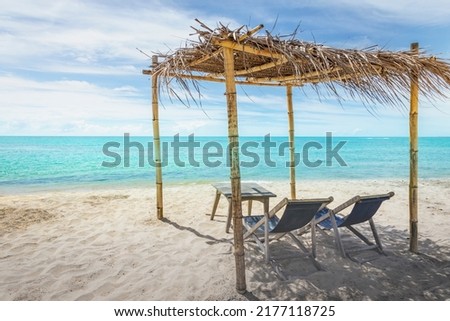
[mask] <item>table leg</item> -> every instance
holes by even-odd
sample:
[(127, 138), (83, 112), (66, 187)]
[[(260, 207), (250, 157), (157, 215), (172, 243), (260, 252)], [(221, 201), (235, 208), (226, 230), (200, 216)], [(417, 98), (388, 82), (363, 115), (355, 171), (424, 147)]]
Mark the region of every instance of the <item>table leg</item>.
[(269, 213), (269, 198), (265, 198), (263, 203), (264, 205), (264, 213)]
[(252, 211), (252, 200), (248, 200), (248, 216), (250, 216)]
[(214, 203), (212, 211), (210, 220), (213, 220), (217, 209), (220, 198), (220, 194), (217, 190), (216, 193), (216, 194)]
[(232, 213), (232, 203), (231, 199), (228, 199), (229, 204), (228, 209), (228, 215), (226, 227), (226, 233), (229, 233), (230, 225), (231, 227)]
[(311, 236), (312, 248), (312, 252), (313, 258), (316, 258), (316, 233), (315, 231), (316, 225), (314, 217), (311, 223), (310, 222), (311, 226)]
[(268, 230), (269, 228), (268, 223), (270, 219), (269, 216), (269, 200), (270, 199), (266, 198), (263, 203), (264, 205), (264, 216), (265, 222), (264, 226), (265, 230), (264, 245), (266, 263), (268, 263), (270, 259), (269, 242), (269, 235)]

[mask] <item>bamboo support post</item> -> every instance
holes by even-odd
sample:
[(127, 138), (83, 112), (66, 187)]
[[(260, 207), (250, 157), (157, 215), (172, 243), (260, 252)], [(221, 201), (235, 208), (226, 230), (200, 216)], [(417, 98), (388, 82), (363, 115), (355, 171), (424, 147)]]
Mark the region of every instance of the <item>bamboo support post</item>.
[(229, 48), (223, 48), (224, 58), (224, 63), (226, 82), (226, 91), (228, 122), (228, 132), (231, 158), (230, 181), (231, 179), (232, 197), (231, 202), (233, 221), (234, 245), (234, 250), (236, 269), (236, 288), (239, 293), (246, 293), (245, 263), (242, 215), (241, 190), (239, 156), (238, 125), (237, 104), (237, 98), (234, 71), (234, 60), (233, 49)]
[[(158, 220), (163, 218), (163, 188), (162, 177), (161, 154), (160, 132), (159, 129), (159, 117), (158, 94), (158, 75), (152, 75), (152, 105), (153, 121), (152, 119), (153, 127), (153, 136), (155, 156), (156, 186), (156, 194), (157, 216)], [(158, 63), (158, 57), (153, 55), (152, 60), (152, 67), (156, 67)]]
[(294, 121), (293, 103), (292, 94), (292, 86), (286, 86), (287, 98), (287, 102), (289, 134), (289, 141), (290, 163), (290, 189), (291, 199), (296, 199), (296, 186), (295, 163), (295, 144)]
[[(419, 76), (419, 72), (414, 72), (411, 76), (410, 114), (410, 119), (409, 123), (410, 129), (410, 172), (409, 195), (410, 232), (410, 251), (416, 253), (418, 252), (418, 114)], [(419, 49), (419, 43), (411, 43), (411, 50), (413, 53), (418, 55)]]

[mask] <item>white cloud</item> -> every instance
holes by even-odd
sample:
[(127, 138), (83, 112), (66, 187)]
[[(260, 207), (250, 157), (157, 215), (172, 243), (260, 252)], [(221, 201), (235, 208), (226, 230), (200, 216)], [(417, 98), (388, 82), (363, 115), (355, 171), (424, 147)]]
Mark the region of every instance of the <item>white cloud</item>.
[[(121, 135), (126, 132), (136, 135), (152, 135), (152, 120), (150, 98), (148, 94), (142, 96), (133, 86), (115, 87), (104, 87), (85, 81), (64, 80), (58, 81), (35, 81), (4, 74), (0, 79), (0, 88), (1, 106), (0, 135)], [(386, 107), (377, 109), (378, 117), (374, 117), (362, 106), (353, 102), (343, 102), (342, 107), (333, 100), (320, 101), (316, 98), (307, 97), (296, 91), (294, 95), (294, 107), (296, 135), (322, 135), (329, 130), (337, 135), (404, 136), (408, 134), (408, 115), (395, 109)], [(203, 101), (203, 107), (187, 107), (177, 102), (160, 107), (160, 126), (162, 135), (189, 135), (216, 136), (227, 135), (226, 99), (221, 95), (223, 100), (221, 104), (217, 104), (215, 99), (212, 105), (207, 100)], [(250, 136), (269, 134), (287, 136), (287, 114), (283, 94), (276, 96), (271, 94), (256, 96), (251, 93), (252, 99), (247, 99), (239, 104), (239, 135)], [(435, 107), (424, 101), (420, 106), (420, 117), (421, 135), (443, 135), (450, 120), (450, 113), (446, 112), (448, 102), (438, 102)]]
[[(152, 135), (151, 109), (148, 79), (141, 75), (141, 69), (147, 67), (149, 59), (138, 51), (136, 47), (151, 55), (153, 51), (163, 51), (179, 47), (191, 31), (189, 25), (196, 25), (193, 18), (199, 18), (213, 28), (219, 20), (235, 27), (252, 21), (235, 22), (236, 9), (227, 3), (216, 5), (224, 10), (211, 11), (212, 4), (207, 2), (195, 6), (183, 1), (183, 8), (159, 0), (143, 1), (23, 1), (3, 0), (0, 4), (0, 111), (0, 134), (40, 135), (120, 135), (126, 131), (134, 135)], [(299, 2), (281, 0), (270, 5), (258, 2), (257, 11), (249, 4), (248, 14), (255, 23), (270, 23), (280, 13), (279, 25), (291, 31), (298, 21), (304, 19), (309, 21), (308, 27), (317, 26), (322, 28), (323, 32), (342, 33), (343, 37), (317, 39), (359, 48), (372, 45), (379, 28), (389, 29), (391, 22), (407, 24), (447, 24), (450, 19), (450, 1), (405, 1), (372, 0), (352, 1), (348, 0)], [(334, 100), (319, 101), (314, 93), (307, 89), (299, 94), (295, 91), (296, 134), (301, 135), (322, 135), (326, 130), (346, 135), (407, 135), (407, 116), (388, 108), (379, 108), (378, 118), (372, 116), (359, 104), (344, 102), (342, 108)], [(227, 135), (226, 107), (223, 85), (202, 84), (203, 106), (187, 108), (175, 100), (170, 103), (164, 96), (160, 114), (162, 135), (184, 134), (209, 135)], [(273, 89), (245, 87), (238, 90), (240, 135), (286, 135), (287, 122), (285, 92), (283, 88)], [(427, 125), (421, 133), (436, 135), (448, 133), (448, 115), (432, 108), (422, 108), (420, 126)], [(317, 9), (308, 16), (302, 16), (304, 9)], [(439, 103), (438, 108), (449, 110), (445, 103)], [(241, 10), (238, 15), (243, 18), (248, 11)], [(275, 4), (280, 12), (273, 10)]]
[(125, 72), (131, 74), (136, 72), (136, 65), (142, 66), (149, 63), (148, 58), (138, 51), (136, 47), (151, 55), (155, 51), (179, 47), (188, 35), (189, 27), (195, 16), (186, 10), (178, 11), (159, 0), (140, 2), (136, 6), (133, 2), (121, 3), (97, 1), (19, 1), (3, 0), (0, 5), (0, 63), (17, 69), (49, 71), (55, 72), (102, 73)]
[[(63, 80), (59, 81), (34, 81), (12, 76), (0, 76), (0, 91), (2, 116), (1, 120), (5, 126), (0, 127), (0, 134), (6, 135), (28, 133), (35, 131), (36, 134), (55, 134), (59, 130), (66, 134), (88, 134), (88, 129), (92, 129), (94, 134), (100, 134), (100, 128), (104, 128), (101, 132), (106, 133), (109, 127), (110, 133), (118, 129), (117, 123), (122, 123), (121, 128), (131, 124), (149, 123), (151, 119), (148, 106), (147, 97), (140, 97), (124, 95), (122, 90), (117, 91), (113, 88), (100, 87), (94, 84), (84, 81)], [(131, 87), (125, 89), (129, 92), (135, 91)]]

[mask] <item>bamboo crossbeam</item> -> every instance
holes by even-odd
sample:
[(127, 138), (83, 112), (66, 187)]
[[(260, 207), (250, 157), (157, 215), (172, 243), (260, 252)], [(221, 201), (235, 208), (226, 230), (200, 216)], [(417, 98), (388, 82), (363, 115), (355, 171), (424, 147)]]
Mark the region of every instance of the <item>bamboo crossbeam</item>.
[[(334, 67), (324, 71), (316, 71), (303, 74), (302, 75), (300, 79), (304, 81), (307, 81), (314, 78), (315, 77), (317, 77), (333, 73), (334, 72), (338, 73), (343, 71), (344, 70), (340, 67)], [(358, 77), (362, 73), (360, 72), (354, 72), (350, 73), (343, 73), (342, 76), (339, 75), (332, 78), (338, 78), (340, 77), (347, 78), (350, 76), (354, 77)], [(373, 65), (372, 66), (375, 74), (380, 74), (382, 70), (382, 67)], [(321, 81), (324, 81), (324, 79), (320, 78)]]
[(203, 56), (203, 57), (196, 60), (190, 63), (189, 66), (192, 67), (200, 64), (206, 61), (207, 61), (212, 58), (215, 57), (221, 53), (223, 48), (219, 48), (219, 49), (210, 54)]
[[(203, 57), (190, 63), (189, 66), (192, 67), (200, 64), (218, 55), (222, 52), (223, 48), (224, 47), (220, 47), (219, 49), (214, 52)], [(244, 41), (246, 39), (250, 37), (256, 33), (263, 28), (265, 27), (262, 23), (254, 28), (245, 33), (239, 37), (238, 42)]]
[[(347, 80), (361, 75), (360, 72), (349, 73), (345, 73), (339, 74), (343, 70), (339, 67), (335, 67), (325, 70), (321, 71), (317, 71), (306, 73), (299, 75), (292, 75), (273, 77), (251, 77), (247, 78), (248, 81), (257, 82), (280, 82), (280, 83), (296, 81), (300, 81), (304, 83), (315, 83), (329, 81), (343, 80)], [(378, 74), (382, 71), (382, 68), (378, 66), (373, 66), (374, 71)], [(334, 73), (335, 71), (338, 75), (330, 77), (326, 79), (322, 76), (328, 75)]]
[[(324, 80), (319, 78), (315, 79), (305, 80), (296, 80), (284, 82), (269, 82), (271, 78), (247, 78), (244, 80), (236, 80), (235, 83), (241, 85), (248, 85), (267, 86), (272, 87), (295, 86), (302, 86), (309, 83), (314, 84), (324, 82)], [(217, 77), (198, 75), (187, 74), (173, 73), (164, 74), (165, 77), (171, 77), (186, 78), (194, 80), (205, 81), (218, 82), (223, 83), (226, 81), (222, 76), (221, 78)], [(345, 81), (354, 78), (356, 75), (345, 75), (327, 78), (329, 82), (336, 81)], [(152, 75), (152, 70), (143, 70), (143, 74)]]
[(239, 42), (244, 40), (250, 37), (255, 34), (263, 28), (264, 28), (264, 26), (263, 24), (259, 24), (259, 25), (255, 27), (247, 32), (240, 36), (238, 40)]
[[(174, 77), (193, 79), (191, 80), (207, 81), (223, 83), (225, 83), (225, 78), (221, 77), (215, 77), (199, 75), (182, 74), (168, 73), (170, 74), (165, 74), (166, 77)], [(254, 82), (245, 80), (239, 81), (241, 80), (236, 80), (235, 83), (241, 85), (254, 85), (265, 86), (278, 87), (285, 86), (284, 84), (280, 83), (274, 83)], [(143, 74), (149, 75), (153, 75), (151, 70), (143, 70)]]
[[(317, 78), (304, 79), (301, 77), (297, 79), (293, 76), (291, 80), (284, 82), (280, 81), (276, 83), (282, 86), (302, 86), (306, 84), (315, 84), (328, 82), (341, 81), (347, 81), (355, 78), (361, 76), (361, 74), (359, 73), (355, 73), (353, 74), (347, 74), (339, 75), (331, 77), (327, 77), (327, 79)], [(260, 79), (256, 78), (251, 78), (250, 82), (251, 81), (257, 81)]]
[(302, 80), (302, 79), (286, 82), (281, 82), (280, 85), (289, 86), (302, 86), (306, 84), (315, 84), (328, 82), (341, 81), (346, 81), (355, 78), (356, 74), (350, 75), (352, 74), (347, 74), (349, 75), (340, 75), (333, 77), (328, 77), (326, 82), (324, 79), (317, 78), (315, 79)]
[(269, 50), (261, 49), (256, 48), (249, 45), (243, 44), (242, 44), (229, 40), (212, 39), (211, 42), (215, 45), (226, 48), (255, 55), (259, 56), (268, 57), (276, 59), (280, 59), (285, 56), (281, 54), (276, 53)]
[(306, 73), (299, 75), (293, 74), (295, 75), (282, 76), (274, 77), (270, 77), (252, 78), (252, 80), (265, 81), (273, 81), (286, 82), (296, 80), (306, 80), (310, 78), (326, 75), (334, 72), (338, 72), (342, 70), (341, 68), (332, 68), (325, 70), (321, 71), (317, 71)]
[[(409, 195), (410, 234), (410, 251), (416, 253), (418, 252), (418, 115), (419, 75), (417, 72), (413, 72), (411, 76), (411, 85), (410, 108), (410, 119), (409, 123), (410, 129), (410, 172)], [(410, 45), (412, 53), (418, 55), (419, 49), (418, 43), (414, 43)]]
[[(189, 66), (192, 67), (200, 64), (207, 61), (223, 52), (223, 47), (220, 47), (218, 50), (203, 57), (190, 63)], [(246, 39), (250, 37), (256, 33), (264, 27), (264, 25), (260, 24), (239, 37), (238, 42), (244, 41)]]
[(235, 75), (238, 76), (243, 75), (250, 74), (254, 72), (257, 72), (272, 68), (278, 66), (279, 66), (287, 62), (287, 59), (284, 57), (282, 58), (266, 64), (260, 65), (245, 69), (235, 71)]

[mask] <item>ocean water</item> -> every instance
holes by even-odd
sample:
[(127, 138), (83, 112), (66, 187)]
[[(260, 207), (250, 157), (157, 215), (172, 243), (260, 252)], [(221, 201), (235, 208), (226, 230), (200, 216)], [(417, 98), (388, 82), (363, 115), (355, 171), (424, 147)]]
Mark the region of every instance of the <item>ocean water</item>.
[[(155, 168), (153, 162), (153, 142), (151, 137), (21, 137), (3, 136), (0, 140), (0, 193), (13, 193), (68, 188), (116, 186), (152, 186), (155, 178)], [(298, 180), (345, 180), (397, 178), (409, 179), (409, 139), (405, 137), (324, 137), (297, 137), (295, 149), (297, 156), (296, 171)], [(163, 157), (163, 179), (167, 183), (204, 182), (222, 181), (229, 178), (229, 168), (227, 163), (228, 141), (227, 137), (176, 137), (162, 137)], [(240, 137), (240, 146), (241, 176), (243, 180), (284, 180), (289, 178), (289, 169), (286, 164), (289, 160), (289, 151), (286, 137), (266, 137)], [(419, 142), (419, 178), (450, 178), (450, 137), (420, 137)]]

